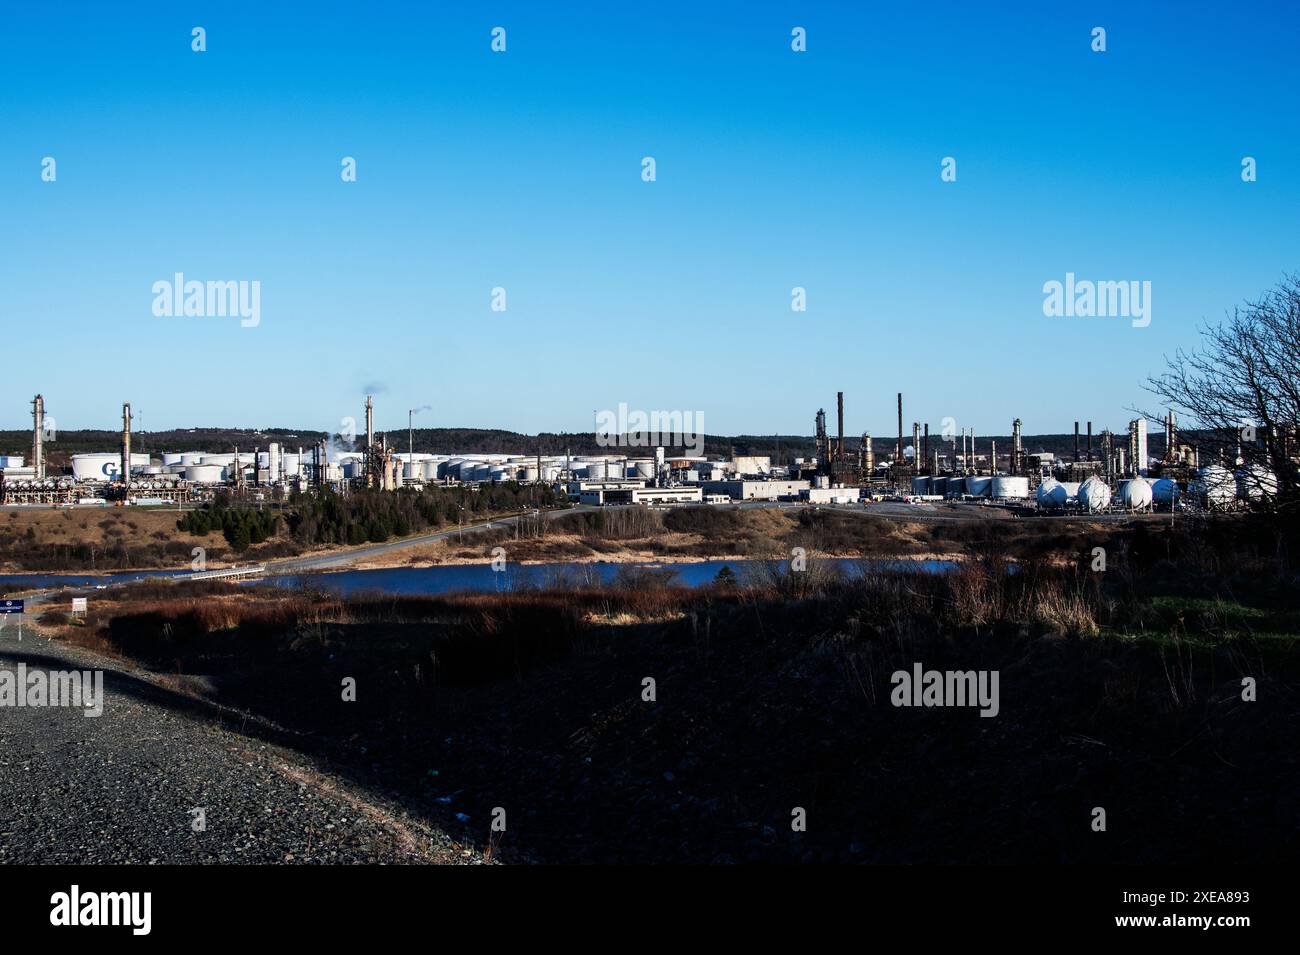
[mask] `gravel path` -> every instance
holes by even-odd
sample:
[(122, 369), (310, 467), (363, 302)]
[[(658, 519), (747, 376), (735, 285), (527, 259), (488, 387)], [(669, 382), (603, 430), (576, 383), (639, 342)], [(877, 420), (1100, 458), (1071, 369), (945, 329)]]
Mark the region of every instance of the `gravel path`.
[[(98, 718), (85, 717), (81, 708), (0, 706), (0, 864), (208, 863), (481, 863), (482, 853), (402, 814), (379, 798), (325, 772), (308, 757), (227, 728), (231, 721), (213, 708), (176, 693), (128, 665), (73, 646), (46, 640), (26, 621), (20, 643), (16, 616), (0, 627), (0, 668), (15, 672), (20, 661), (30, 670), (104, 670), (104, 710)], [(204, 808), (206, 831), (192, 831), (197, 807)]]

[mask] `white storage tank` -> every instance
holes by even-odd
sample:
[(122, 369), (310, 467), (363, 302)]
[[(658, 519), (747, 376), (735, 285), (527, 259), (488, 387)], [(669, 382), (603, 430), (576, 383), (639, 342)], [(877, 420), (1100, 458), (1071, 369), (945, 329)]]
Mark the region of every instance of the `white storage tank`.
[(1151, 483), (1139, 477), (1122, 483), (1119, 489), (1119, 497), (1121, 505), (1129, 510), (1145, 510), (1151, 506), (1153, 499), (1153, 491)]
[(992, 476), (968, 476), (965, 480), (965, 494), (980, 497), (986, 497), (991, 495), (992, 481)]
[(1003, 499), (1018, 499), (1023, 500), (1029, 498), (1029, 479), (1024, 476), (1012, 476), (1001, 475), (993, 477), (990, 491), (992, 498)]
[(423, 480), (428, 481), (436, 481), (440, 479), (440, 470), (445, 466), (445, 462), (441, 462), (434, 460), (425, 460), (420, 463), (420, 473)]
[(25, 465), (23, 456), (15, 455), (0, 455), (0, 469), (10, 469), (21, 468)]
[(1035, 498), (1037, 504), (1040, 508), (1051, 509), (1063, 509), (1070, 498), (1070, 493), (1064, 485), (1052, 478), (1046, 478), (1039, 485), (1036, 491)]
[(586, 475), (589, 480), (603, 480), (606, 476), (606, 463), (603, 459), (599, 461), (589, 461), (586, 465)]
[(1244, 500), (1260, 500), (1273, 497), (1278, 493), (1278, 480), (1272, 470), (1264, 465), (1256, 463), (1247, 466), (1239, 470), (1236, 474), (1239, 497)]
[(115, 479), (120, 467), (120, 454), (106, 453), (84, 453), (72, 455), (73, 477), (79, 481), (109, 481)]
[(224, 480), (226, 468), (220, 464), (210, 463), (188, 465), (185, 470), (185, 479), (191, 483), (210, 484), (219, 483)]
[(655, 468), (653, 460), (649, 459), (637, 459), (628, 462), (628, 469), (627, 473), (629, 477), (640, 480), (646, 480), (653, 479), (655, 475)]
[(1094, 476), (1083, 482), (1076, 493), (1076, 498), (1081, 506), (1089, 512), (1096, 512), (1104, 509), (1110, 504), (1111, 496), (1111, 490), (1107, 484), (1098, 477)]
[(1199, 479), (1195, 482), (1194, 491), (1206, 507), (1214, 508), (1225, 507), (1235, 500), (1237, 493), (1237, 484), (1234, 475), (1226, 469), (1218, 465), (1208, 465), (1199, 470)]

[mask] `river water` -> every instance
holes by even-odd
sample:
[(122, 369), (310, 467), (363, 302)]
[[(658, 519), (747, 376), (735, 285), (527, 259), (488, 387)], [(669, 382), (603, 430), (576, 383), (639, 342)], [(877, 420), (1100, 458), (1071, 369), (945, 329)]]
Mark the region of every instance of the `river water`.
[[(489, 564), (364, 569), (265, 576), (258, 581), (286, 587), (306, 586), (325, 589), (344, 595), (368, 591), (405, 595), (431, 595), (457, 591), (500, 592), (556, 586), (574, 586), (658, 580), (677, 586), (693, 587), (711, 583), (725, 565), (742, 581), (763, 575), (770, 562), (712, 560), (696, 562), (628, 563), (593, 562), (579, 563), (508, 564), (498, 572)], [(15, 574), (0, 576), (0, 591), (95, 586), (180, 575), (178, 571), (139, 571), (99, 576), (68, 574)], [(861, 574), (864, 570), (946, 572), (958, 566), (952, 561), (916, 560), (870, 561), (837, 557), (817, 562), (832, 565), (847, 577)], [(786, 571), (786, 562), (780, 562), (780, 570)]]

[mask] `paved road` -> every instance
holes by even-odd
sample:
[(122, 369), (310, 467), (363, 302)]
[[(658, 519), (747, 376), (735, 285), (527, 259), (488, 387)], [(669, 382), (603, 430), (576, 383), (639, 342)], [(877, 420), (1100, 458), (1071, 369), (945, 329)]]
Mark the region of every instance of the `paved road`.
[[(180, 696), (147, 674), (75, 647), (49, 642), (25, 624), (20, 643), (16, 619), (0, 627), (0, 669), (16, 672), (20, 661), (31, 671), (104, 670), (104, 714), (87, 718), (80, 709), (49, 707), (0, 708), (0, 863), (350, 863), (403, 862), (474, 863), (481, 854), (416, 821), (289, 748), (240, 731), (241, 717)], [(195, 833), (191, 808), (203, 807), (207, 829)]]

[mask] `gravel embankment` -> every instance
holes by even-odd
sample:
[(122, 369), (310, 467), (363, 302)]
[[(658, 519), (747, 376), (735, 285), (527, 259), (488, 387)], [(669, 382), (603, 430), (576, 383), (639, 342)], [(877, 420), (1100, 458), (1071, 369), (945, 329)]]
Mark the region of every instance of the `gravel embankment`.
[[(79, 709), (51, 707), (0, 709), (0, 864), (208, 863), (481, 863), (482, 853), (387, 806), (381, 798), (329, 774), (303, 755), (238, 732), (218, 711), (172, 691), (125, 664), (76, 647), (47, 640), (27, 623), (20, 643), (16, 618), (10, 618), (0, 630), (0, 668), (15, 672), (20, 661), (30, 670), (104, 670), (103, 715), (89, 718)], [(194, 832), (192, 808), (205, 809), (206, 831)]]

